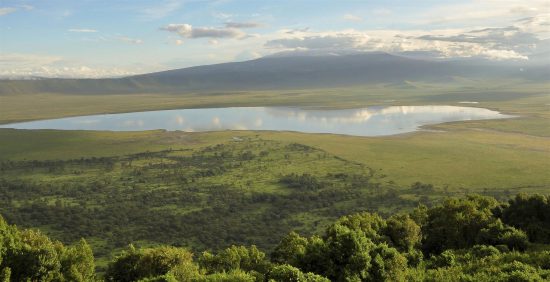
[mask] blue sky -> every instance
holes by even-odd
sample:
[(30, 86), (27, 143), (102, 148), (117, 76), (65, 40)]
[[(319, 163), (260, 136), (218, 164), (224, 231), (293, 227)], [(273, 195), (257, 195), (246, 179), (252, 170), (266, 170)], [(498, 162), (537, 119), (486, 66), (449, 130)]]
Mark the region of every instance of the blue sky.
[(251, 59), (287, 50), (323, 50), (350, 49), (362, 51), (384, 51), (388, 52), (425, 51), (440, 57), (481, 57), (497, 60), (526, 60), (532, 54), (546, 52), (548, 48), (550, 1), (489, 1), (317, 1), (282, 0), (278, 1), (196, 0), (124, 1), (62, 0), (0, 0), (0, 76), (102, 77), (141, 73), (197, 65)]

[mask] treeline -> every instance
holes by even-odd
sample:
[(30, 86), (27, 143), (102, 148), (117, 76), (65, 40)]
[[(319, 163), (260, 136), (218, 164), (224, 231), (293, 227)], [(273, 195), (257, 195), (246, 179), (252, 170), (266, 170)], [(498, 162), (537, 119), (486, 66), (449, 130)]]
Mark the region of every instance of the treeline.
[[(546, 281), (550, 280), (550, 246), (545, 244), (550, 243), (550, 196), (520, 194), (506, 203), (500, 203), (493, 198), (475, 195), (464, 198), (450, 198), (430, 208), (421, 205), (409, 213), (396, 214), (384, 219), (376, 213), (363, 212), (342, 217), (328, 227), (323, 234), (305, 237), (293, 232), (286, 235), (268, 255), (254, 246), (234, 246), (215, 252), (206, 251), (194, 256), (188, 249), (169, 246), (137, 248), (131, 246), (113, 259), (101, 279), (107, 281)], [(37, 231), (21, 230), (0, 219), (0, 281), (95, 281), (101, 278), (96, 273), (91, 249), (84, 239), (70, 247), (54, 241)], [(292, 176), (284, 181), (312, 182), (308, 177), (298, 178)]]

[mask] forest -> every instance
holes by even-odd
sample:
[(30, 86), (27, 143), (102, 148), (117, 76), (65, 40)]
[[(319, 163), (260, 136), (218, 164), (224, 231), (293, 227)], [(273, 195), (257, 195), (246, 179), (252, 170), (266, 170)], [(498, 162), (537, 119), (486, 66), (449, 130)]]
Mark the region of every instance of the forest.
[[(26, 228), (39, 228), (64, 243), (73, 243), (84, 237), (94, 248), (94, 254), (102, 260), (107, 259), (116, 250), (137, 242), (142, 245), (166, 244), (187, 247), (194, 250), (209, 249), (218, 250), (233, 244), (255, 244), (263, 248), (271, 248), (290, 230), (297, 230), (309, 235), (323, 230), (332, 221), (343, 215), (363, 210), (367, 206), (372, 211), (380, 211), (386, 214), (394, 210), (413, 209), (419, 200), (429, 204), (434, 197), (446, 195), (444, 191), (437, 192), (430, 186), (419, 183), (403, 188), (385, 182), (383, 175), (361, 164), (351, 162), (312, 147), (296, 143), (248, 138), (238, 142), (230, 142), (193, 149), (170, 149), (109, 157), (96, 157), (62, 160), (12, 160), (0, 161), (0, 213), (10, 222)], [(398, 194), (414, 194), (421, 198), (399, 198)]]
[(205, 145), (179, 147), (167, 145), (162, 149), (151, 151), (143, 150), (128, 154), (117, 152), (110, 156), (93, 156), (74, 158), (29, 158), (0, 160), (0, 214), (10, 223), (23, 228), (36, 228), (51, 238), (68, 245), (77, 244), (83, 237), (92, 248), (97, 272), (104, 273), (110, 261), (131, 243), (138, 248), (166, 245), (186, 248), (193, 253), (221, 251), (233, 245), (254, 245), (268, 252), (276, 247), (280, 239), (293, 230), (307, 237), (322, 233), (336, 220), (342, 216), (359, 212), (375, 212), (386, 219), (396, 213), (409, 212), (421, 204), (431, 207), (449, 197), (460, 197), (475, 192), (504, 201), (520, 191), (501, 189), (468, 190), (437, 186), (419, 182), (404, 186), (389, 180), (382, 170), (371, 168), (368, 164), (350, 161), (318, 148), (294, 142), (264, 139), (261, 135), (248, 134), (219, 144)]
[(21, 229), (0, 218), (0, 281), (317, 281), (549, 281), (550, 274), (550, 196), (519, 194), (506, 202), (500, 202), (491, 197), (476, 195), (458, 198), (452, 197), (432, 207), (420, 205), (408, 213), (397, 213), (385, 218), (376, 213), (361, 212), (343, 216), (332, 223), (321, 233), (306, 237), (293, 231), (280, 238), (274, 249), (262, 250), (255, 246), (235, 245), (216, 251), (193, 252), (186, 248), (173, 246), (137, 247), (130, 245), (109, 261), (105, 273), (97, 274), (91, 246), (83, 239), (71, 245), (65, 245), (34, 229)]

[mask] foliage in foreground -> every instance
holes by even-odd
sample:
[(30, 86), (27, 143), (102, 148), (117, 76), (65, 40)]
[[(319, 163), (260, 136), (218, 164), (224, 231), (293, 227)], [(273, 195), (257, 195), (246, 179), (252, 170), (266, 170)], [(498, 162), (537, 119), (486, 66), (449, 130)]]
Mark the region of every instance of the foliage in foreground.
[(90, 281), (94, 279), (95, 275), (95, 266), (92, 251), (87, 242), (83, 239), (75, 245), (67, 247), (59, 242), (50, 240), (49, 238), (38, 231), (32, 230), (19, 230), (17, 227), (8, 225), (0, 216), (0, 281)]
[[(504, 205), (489, 197), (471, 196), (462, 199), (451, 198), (432, 208), (420, 206), (409, 214), (397, 214), (385, 219), (374, 213), (363, 212), (342, 217), (327, 228), (321, 236), (303, 237), (293, 231), (284, 237), (269, 256), (254, 246), (234, 246), (215, 253), (206, 251), (196, 257), (187, 249), (168, 246), (149, 248), (136, 248), (131, 246), (110, 262), (104, 278), (108, 281), (324, 281), (548, 281), (550, 277), (550, 252), (547, 245), (547, 220), (549, 204), (548, 197), (537, 195), (530, 196), (519, 195)], [(92, 281), (98, 279), (94, 271), (94, 261), (91, 249), (84, 240), (72, 246), (65, 246), (34, 230), (20, 230), (0, 219), (0, 281)]]

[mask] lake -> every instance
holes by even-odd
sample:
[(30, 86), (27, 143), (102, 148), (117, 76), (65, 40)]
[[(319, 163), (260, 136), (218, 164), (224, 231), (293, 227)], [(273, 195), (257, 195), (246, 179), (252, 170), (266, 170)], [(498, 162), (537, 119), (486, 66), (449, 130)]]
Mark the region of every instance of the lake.
[(308, 109), (293, 107), (238, 107), (168, 110), (114, 114), (93, 115), (7, 124), (0, 126), (0, 128), (35, 129), (89, 130), (132, 131), (160, 129), (189, 131), (193, 132), (227, 130), (263, 130), (294, 131), (310, 133), (327, 133), (363, 136), (377, 136), (390, 135), (411, 132), (419, 130), (421, 126), (456, 121), (509, 118), (513, 116), (502, 114), (496, 111), (482, 108), (439, 105), (428, 106), (376, 106), (363, 108), (330, 110), (326, 109)]

